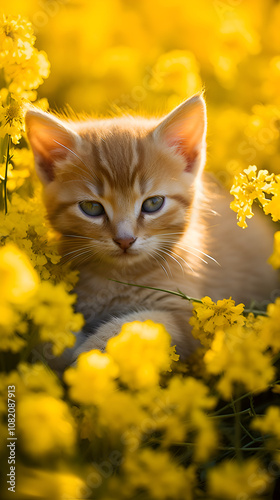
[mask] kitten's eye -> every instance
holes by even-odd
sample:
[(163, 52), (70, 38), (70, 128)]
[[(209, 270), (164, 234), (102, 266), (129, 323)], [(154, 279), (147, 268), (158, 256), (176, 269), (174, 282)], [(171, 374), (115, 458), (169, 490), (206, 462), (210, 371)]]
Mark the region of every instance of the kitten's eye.
[(79, 205), (82, 211), (86, 214), (93, 217), (103, 215), (105, 212), (104, 208), (101, 204), (97, 202), (87, 201), (83, 201), (79, 203)]
[(164, 201), (164, 197), (160, 196), (155, 196), (145, 200), (142, 205), (142, 212), (148, 213), (152, 213), (158, 211), (163, 205)]

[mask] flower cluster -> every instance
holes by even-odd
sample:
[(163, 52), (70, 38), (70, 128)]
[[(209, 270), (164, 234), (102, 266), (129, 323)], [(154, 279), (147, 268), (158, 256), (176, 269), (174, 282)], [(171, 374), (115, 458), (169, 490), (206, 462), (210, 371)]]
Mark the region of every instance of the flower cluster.
[[(231, 209), (237, 212), (238, 225), (243, 228), (247, 228), (246, 218), (252, 218), (254, 214), (252, 210), (253, 201), (257, 201), (262, 208), (265, 214), (270, 214), (273, 221), (276, 222), (280, 220), (280, 175), (269, 174), (267, 170), (261, 170), (257, 172), (257, 166), (251, 166), (235, 177), (234, 183), (230, 192), (236, 198), (230, 205)], [(280, 268), (280, 252), (279, 243), (280, 233), (278, 230), (274, 237), (274, 250), (269, 260), (270, 264), (275, 268)]]
[(243, 228), (247, 227), (246, 218), (252, 218), (253, 214), (252, 209), (252, 205), (255, 200), (259, 202), (266, 214), (271, 214), (272, 220), (277, 222), (280, 218), (280, 201), (280, 175), (269, 174), (267, 170), (261, 170), (257, 173), (257, 166), (251, 166), (243, 171), (245, 172), (240, 174), (235, 178), (235, 182), (230, 191), (236, 199), (231, 204), (231, 208), (238, 213), (239, 220), (238, 225)]
[(36, 40), (31, 23), (20, 16), (15, 17), (11, 16), (6, 16), (2, 14), (2, 18), (0, 24), (0, 68), (4, 68), (4, 78), (7, 83), (9, 91), (13, 96), (25, 97), (31, 100), (36, 100), (36, 92), (33, 90), (38, 88), (49, 75), (50, 65), (45, 51), (38, 51), (34, 46)]
[(0, 249), (0, 268), (3, 286), (0, 296), (0, 307), (1, 347), (3, 351), (20, 352), (25, 346), (29, 350), (41, 343), (51, 342), (54, 355), (60, 355), (66, 347), (73, 347), (75, 340), (74, 331), (78, 331), (83, 325), (83, 319), (81, 315), (73, 312), (72, 306), (75, 301), (75, 296), (68, 294), (65, 286), (62, 282), (56, 285), (49, 282), (41, 282), (37, 274), (27, 256), (10, 242)]
[[(5, 215), (8, 210), (8, 202), (7, 187), (10, 167), (13, 154), (12, 144), (18, 144), (25, 132), (25, 126), (24, 117), (27, 101), (35, 101), (37, 97), (36, 89), (43, 83), (44, 79), (49, 76), (50, 66), (47, 56), (44, 51), (38, 51), (34, 44), (36, 39), (33, 33), (33, 29), (30, 23), (19, 15), (17, 17), (2, 15), (0, 21), (0, 71), (2, 72), (5, 85), (0, 91), (0, 134), (1, 144), (0, 157), (1, 171), (0, 181), (2, 181), (2, 202), (4, 206)], [(41, 103), (36, 104), (46, 106), (46, 99)], [(18, 175), (22, 178), (22, 172)]]
[(207, 297), (202, 298), (201, 303), (195, 303), (193, 306), (193, 315), (189, 322), (193, 328), (192, 333), (195, 338), (199, 338), (200, 342), (206, 347), (210, 347), (216, 330), (227, 326), (238, 325), (242, 326), (245, 322), (245, 318), (242, 314), (244, 309), (244, 304), (235, 305), (235, 303), (231, 298), (229, 299), (218, 300), (216, 305), (211, 299), (212, 298), (205, 296)]

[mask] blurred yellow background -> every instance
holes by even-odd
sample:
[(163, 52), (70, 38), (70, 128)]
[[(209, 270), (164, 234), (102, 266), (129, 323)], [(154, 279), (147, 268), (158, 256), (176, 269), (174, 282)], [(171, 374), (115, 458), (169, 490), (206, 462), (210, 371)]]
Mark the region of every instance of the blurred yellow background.
[(233, 176), (251, 164), (279, 173), (280, 79), (280, 3), (272, 0), (144, 0), (24, 0), (2, 0), (1, 4), (3, 13), (26, 16), (31, 21), (37, 38), (36, 47), (47, 52), (51, 65), (51, 75), (39, 90), (39, 97), (47, 97), (51, 108), (60, 110), (69, 105), (74, 111), (102, 115), (111, 115), (125, 111), (161, 115), (204, 86), (208, 107), (209, 123), (208, 146), (208, 166), (229, 187)]

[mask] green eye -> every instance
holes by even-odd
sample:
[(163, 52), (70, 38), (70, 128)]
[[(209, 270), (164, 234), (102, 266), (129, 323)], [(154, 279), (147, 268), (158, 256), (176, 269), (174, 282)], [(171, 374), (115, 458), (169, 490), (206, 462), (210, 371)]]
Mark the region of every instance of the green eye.
[(155, 196), (145, 200), (142, 205), (142, 212), (147, 213), (152, 213), (158, 211), (163, 205), (164, 201), (164, 197), (160, 196)]
[(83, 201), (79, 203), (79, 205), (82, 211), (86, 214), (90, 216), (95, 217), (102, 215), (105, 213), (104, 207), (100, 203), (96, 202), (88, 201)]

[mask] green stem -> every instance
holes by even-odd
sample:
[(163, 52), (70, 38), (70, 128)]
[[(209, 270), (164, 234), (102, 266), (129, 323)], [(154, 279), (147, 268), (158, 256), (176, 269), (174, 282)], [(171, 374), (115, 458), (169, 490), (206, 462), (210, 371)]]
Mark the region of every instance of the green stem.
[[(264, 451), (268, 452), (269, 450), (265, 447), (260, 447), (254, 446), (256, 447), (250, 447), (247, 445), (243, 446), (242, 445), (239, 449), (240, 452), (245, 451)], [(191, 447), (195, 447), (197, 443), (187, 442), (174, 442), (173, 441), (172, 446)], [(235, 451), (235, 453), (237, 449), (236, 446), (229, 447), (223, 446), (218, 446), (216, 449), (220, 451)], [(153, 443), (160, 444), (163, 442), (159, 439), (154, 438), (149, 441), (149, 443)], [(275, 450), (278, 451), (280, 450)]]
[[(232, 408), (233, 403), (237, 403), (237, 402), (242, 400), (247, 397), (249, 397), (255, 393), (259, 392), (259, 390), (254, 390), (256, 391), (251, 391), (246, 393), (233, 401), (234, 402), (229, 403), (217, 411), (212, 415), (209, 416), (214, 416), (218, 415), (228, 408)], [(280, 383), (280, 380), (278, 380), (273, 383), (268, 385), (266, 388), (267, 389), (271, 388)]]
[(245, 308), (243, 311), (243, 313), (247, 314), (252, 313), (255, 315), (260, 316), (267, 316), (267, 312), (265, 311), (263, 311), (255, 309)]
[[(240, 425), (242, 429), (250, 438), (253, 442), (255, 442), (255, 438), (252, 435), (240, 421)], [(249, 409), (250, 413), (251, 415), (251, 412)]]
[(8, 173), (8, 169), (10, 158), (10, 136), (8, 135), (7, 149), (6, 160), (5, 172), (4, 185), (4, 208), (5, 216), (7, 213), (7, 185)]
[(39, 334), (38, 330), (34, 325), (33, 328), (33, 332), (32, 330), (26, 346), (25, 349), (22, 350), (20, 354), (20, 362), (25, 362), (31, 353), (34, 348), (40, 343), (39, 340)]
[[(155, 287), (148, 286), (131, 283), (123, 282), (118, 280), (112, 279), (108, 279), (111, 281), (125, 285), (131, 286), (148, 289), (162, 292), (170, 294), (181, 297), (183, 299), (192, 302), (203, 304), (203, 300), (199, 299), (185, 295), (184, 293), (178, 290), (177, 292), (175, 291), (163, 289)], [(252, 313), (256, 315), (260, 315), (265, 316), (268, 314), (264, 311), (262, 311), (255, 309), (251, 309), (249, 308), (242, 311), (246, 314)]]
[[(209, 418), (215, 419), (216, 418), (218, 419), (231, 418), (235, 417), (236, 413), (236, 412), (232, 414), (220, 415), (212, 415), (214, 416), (209, 415)], [(251, 415), (251, 410), (249, 407), (248, 409), (238, 412), (239, 416), (240, 415), (248, 414)]]
[(114, 281), (114, 282), (126, 285), (131, 286), (148, 289), (152, 290), (159, 291), (171, 294), (182, 298), (191, 302), (202, 303), (203, 303), (202, 300), (185, 295), (184, 293), (179, 291), (177, 292), (169, 290), (153, 287), (142, 285), (135, 284), (124, 282), (118, 280), (110, 279), (110, 281)]
[(242, 460), (241, 443), (241, 422), (240, 418), (241, 408), (241, 401), (239, 398), (236, 402), (236, 406), (233, 400), (232, 402), (232, 406), (234, 411), (235, 417), (235, 427), (234, 425), (235, 433), (235, 447), (237, 460), (240, 462)]
[(255, 411), (253, 399), (253, 395), (251, 394), (249, 397), (251, 410), (254, 417), (257, 416)]

